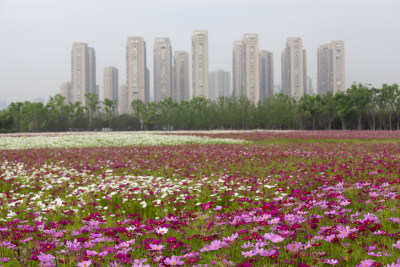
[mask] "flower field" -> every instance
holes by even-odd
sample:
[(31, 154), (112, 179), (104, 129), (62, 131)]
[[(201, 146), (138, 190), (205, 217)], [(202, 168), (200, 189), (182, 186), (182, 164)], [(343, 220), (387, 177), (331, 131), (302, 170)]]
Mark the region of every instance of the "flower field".
[(300, 132), (237, 131), (233, 132), (185, 132), (169, 134), (157, 133), (131, 134), (127, 133), (25, 135), (0, 135), (0, 265), (9, 266), (301, 266), (400, 266), (400, 132), (389, 132)]

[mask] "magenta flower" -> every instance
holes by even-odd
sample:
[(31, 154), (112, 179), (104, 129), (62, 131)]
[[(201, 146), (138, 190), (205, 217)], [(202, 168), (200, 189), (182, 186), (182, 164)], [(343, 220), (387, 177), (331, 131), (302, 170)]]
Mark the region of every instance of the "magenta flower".
[(10, 258), (4, 257), (2, 258), (0, 258), (0, 262), (7, 262), (11, 259)]
[(165, 264), (168, 265), (172, 266), (177, 265), (184, 265), (184, 262), (180, 260), (180, 257), (174, 256), (170, 257), (172, 258), (166, 258), (164, 261)]

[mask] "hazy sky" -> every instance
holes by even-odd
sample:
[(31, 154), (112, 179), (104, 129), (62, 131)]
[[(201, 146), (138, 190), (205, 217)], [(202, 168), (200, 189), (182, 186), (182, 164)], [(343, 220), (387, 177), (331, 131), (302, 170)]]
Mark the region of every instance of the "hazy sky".
[(70, 80), (71, 50), (72, 42), (85, 42), (95, 49), (97, 61), (97, 82), (100, 86), (100, 95), (103, 96), (103, 69), (108, 66), (116, 66), (119, 71), (119, 84), (125, 83), (125, 44), (128, 36), (142, 36), (146, 42), (148, 67), (151, 72), (151, 89), (153, 85), (153, 43), (155, 37), (170, 37), (172, 50), (185, 50), (191, 54), (191, 39), (192, 31), (206, 29), (209, 34), (209, 71), (220, 69), (232, 71), (232, 49), (234, 40), (241, 40), (244, 33), (259, 33), (259, 49), (272, 51), (274, 58), (275, 83), (281, 83), (280, 69), (281, 53), (288, 37), (300, 37), (307, 52), (308, 75), (312, 77), (315, 88), (317, 67), (317, 48), (322, 44), (328, 43), (332, 40), (343, 40), (345, 44), (346, 68), (346, 86), (350, 86), (353, 81), (371, 84), (378, 87), (383, 83), (400, 83), (400, 0), (266, 0), (0, 0), (0, 101), (31, 101), (37, 97), (45, 98), (57, 94), (61, 83)]

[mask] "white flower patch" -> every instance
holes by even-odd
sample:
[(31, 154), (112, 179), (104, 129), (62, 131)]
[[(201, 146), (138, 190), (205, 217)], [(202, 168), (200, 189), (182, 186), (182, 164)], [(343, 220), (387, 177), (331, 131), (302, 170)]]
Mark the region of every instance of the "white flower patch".
[(41, 135), (10, 137), (4, 134), (0, 140), (0, 149), (17, 149), (40, 148), (68, 148), (91, 147), (124, 146), (141, 145), (170, 145), (193, 144), (203, 145), (208, 144), (244, 144), (248, 141), (234, 139), (202, 137), (185, 135), (163, 135), (151, 133), (133, 132), (117, 132), (113, 133), (99, 133), (63, 134), (58, 134), (49, 136)]

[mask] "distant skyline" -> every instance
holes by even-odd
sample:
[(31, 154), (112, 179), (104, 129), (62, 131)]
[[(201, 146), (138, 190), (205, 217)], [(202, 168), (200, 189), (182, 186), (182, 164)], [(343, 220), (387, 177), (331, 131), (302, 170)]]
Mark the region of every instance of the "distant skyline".
[(209, 72), (219, 70), (232, 71), (232, 56), (233, 42), (242, 38), (244, 33), (258, 33), (259, 49), (271, 51), (275, 59), (274, 66), (274, 82), (281, 83), (281, 70), (280, 55), (285, 47), (286, 39), (290, 37), (298, 37), (302, 39), (304, 48), (307, 52), (307, 72), (313, 81), (313, 87), (316, 88), (317, 70), (317, 50), (320, 45), (336, 40), (343, 40), (346, 48), (346, 89), (354, 82), (369, 83), (379, 88), (383, 83), (400, 83), (400, 55), (398, 48), (400, 41), (400, 27), (398, 20), (400, 0), (340, 0), (332, 2), (317, 0), (284, 0), (280, 1), (260, 0), (237, 1), (219, 0), (168, 0), (131, 1), (81, 0), (58, 1), (54, 0), (0, 0), (0, 31), (2, 36), (0, 44), (0, 101), (13, 102), (43, 98), (47, 101), (49, 96), (53, 96), (58, 93), (61, 83), (71, 80), (71, 45), (75, 42), (85, 42), (96, 50), (96, 61), (97, 83), (100, 87), (100, 99), (103, 97), (103, 72), (105, 67), (114, 66), (118, 68), (120, 85), (126, 80), (126, 41), (129, 36), (141, 36), (146, 43), (147, 68), (151, 70), (150, 83), (153, 92), (153, 46), (155, 38), (165, 37), (170, 39), (172, 51), (183, 50), (191, 54), (191, 38), (193, 30), (208, 30)]

